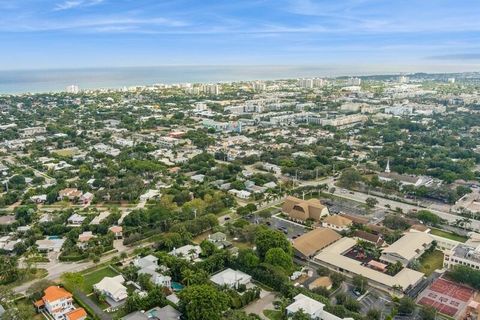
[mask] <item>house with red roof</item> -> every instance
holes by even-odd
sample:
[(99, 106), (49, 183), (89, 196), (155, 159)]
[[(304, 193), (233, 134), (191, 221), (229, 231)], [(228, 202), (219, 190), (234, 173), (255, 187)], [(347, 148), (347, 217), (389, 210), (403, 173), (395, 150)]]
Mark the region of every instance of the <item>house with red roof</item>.
[(38, 311), (44, 310), (46, 312), (56, 320), (82, 320), (86, 319), (87, 315), (86, 311), (82, 308), (76, 308), (73, 304), (73, 295), (69, 292), (63, 288), (58, 286), (50, 286), (44, 290), (44, 296), (39, 300), (34, 303), (34, 304)]

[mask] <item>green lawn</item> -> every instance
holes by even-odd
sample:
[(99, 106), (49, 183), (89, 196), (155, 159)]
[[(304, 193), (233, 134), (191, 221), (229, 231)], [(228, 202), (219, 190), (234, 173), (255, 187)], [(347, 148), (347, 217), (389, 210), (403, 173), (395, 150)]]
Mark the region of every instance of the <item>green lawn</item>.
[(443, 262), (444, 254), (440, 251), (436, 250), (430, 253), (426, 253), (420, 258), (420, 262), (421, 266), (420, 271), (426, 274), (427, 276), (431, 274), (437, 269), (442, 269), (443, 267)]
[(67, 157), (71, 157), (77, 153), (78, 153), (77, 150), (70, 148), (68, 148), (64, 149), (57, 149), (52, 152), (60, 156)]
[(282, 316), (281, 311), (273, 310), (264, 310), (263, 313), (268, 319), (273, 320), (281, 320), (282, 318)]
[(89, 273), (83, 275), (84, 281), (81, 289), (84, 293), (88, 294), (92, 292), (93, 290), (93, 285), (97, 283), (103, 279), (105, 277), (113, 277), (118, 275), (118, 273), (107, 266)]
[(459, 235), (446, 231), (438, 229), (432, 228), (430, 233), (438, 236), (456, 241), (464, 243), (465, 242), (469, 239), (468, 238), (464, 236)]

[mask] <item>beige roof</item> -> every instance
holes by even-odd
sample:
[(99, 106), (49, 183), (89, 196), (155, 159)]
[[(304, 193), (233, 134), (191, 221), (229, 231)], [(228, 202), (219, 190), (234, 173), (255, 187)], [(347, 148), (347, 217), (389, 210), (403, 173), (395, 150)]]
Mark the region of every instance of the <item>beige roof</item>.
[(311, 219), (319, 221), (322, 215), (328, 214), (328, 209), (317, 199), (303, 200), (292, 196), (288, 196), (282, 206), (282, 211), (288, 214), (292, 218), (300, 220), (304, 220)]
[(317, 228), (301, 236), (293, 241), (293, 247), (305, 256), (308, 257), (313, 256), (315, 253), (331, 244), (337, 240), (341, 239), (341, 235), (334, 231), (330, 229), (326, 228)]
[(404, 234), (404, 236), (383, 250), (383, 254), (393, 254), (401, 257), (407, 260), (411, 260), (417, 256), (419, 250), (423, 251), (434, 240), (429, 234), (421, 232), (409, 232)]
[(342, 227), (350, 226), (352, 224), (352, 220), (349, 219), (345, 217), (338, 215), (331, 215), (333, 216), (329, 216), (324, 219), (323, 222), (333, 225), (337, 226)]
[(344, 237), (326, 248), (317, 255), (315, 256), (315, 260), (322, 261), (329, 264), (343, 269), (353, 274), (360, 274), (369, 279), (386, 286), (391, 287), (398, 285), (405, 289), (411, 285), (415, 285), (425, 274), (411, 269), (405, 268), (394, 276), (389, 275), (361, 265), (361, 262), (341, 255), (356, 244), (356, 240), (348, 237)]

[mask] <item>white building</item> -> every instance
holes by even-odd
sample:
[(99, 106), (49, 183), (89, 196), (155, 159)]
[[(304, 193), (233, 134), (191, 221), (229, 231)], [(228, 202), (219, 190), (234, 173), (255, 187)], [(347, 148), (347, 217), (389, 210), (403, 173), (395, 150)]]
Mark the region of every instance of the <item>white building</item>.
[(65, 90), (67, 93), (78, 94), (79, 92), (79, 86), (75, 85), (69, 85), (71, 86), (67, 86)]
[(400, 262), (403, 266), (407, 266), (411, 261), (420, 257), (431, 245), (433, 238), (429, 234), (420, 232), (408, 232), (398, 240), (383, 250), (380, 260), (385, 261), (389, 263), (393, 263)]
[(168, 271), (167, 267), (158, 266), (158, 258), (152, 255), (149, 255), (144, 257), (135, 259), (134, 261), (134, 265), (140, 268), (137, 274), (146, 274), (150, 275), (152, 283), (159, 286), (170, 288), (171, 286), (171, 277), (169, 276), (163, 275), (156, 270)]
[(220, 94), (220, 86), (216, 84), (205, 84), (204, 86), (203, 84), (201, 88), (203, 93), (211, 95), (216, 95)]
[(241, 285), (246, 285), (250, 284), (251, 280), (251, 276), (245, 273), (240, 271), (228, 268), (210, 277), (211, 281), (220, 286), (226, 286), (230, 288), (237, 288)]
[(107, 297), (107, 301), (111, 306), (123, 301), (128, 297), (127, 288), (123, 284), (125, 280), (122, 275), (120, 275), (113, 277), (105, 277), (98, 283), (93, 285), (94, 290), (99, 293), (103, 294)]
[(201, 252), (201, 250), (200, 246), (196, 245), (186, 245), (179, 248), (173, 249), (169, 254), (180, 258), (189, 259), (193, 261), (198, 260)]
[(361, 84), (361, 79), (356, 77), (352, 77), (348, 79), (346, 83), (348, 87), (349, 86), (360, 86)]
[(287, 315), (290, 317), (297, 312), (302, 311), (307, 315), (313, 320), (321, 319), (322, 320), (353, 320), (353, 318), (341, 318), (334, 315), (324, 310), (325, 304), (311, 298), (302, 294), (298, 294), (298, 295), (294, 297), (294, 302), (286, 307)]
[(444, 258), (444, 267), (451, 268), (456, 265), (462, 265), (467, 266), (476, 270), (480, 270), (480, 235), (474, 232), (466, 243), (460, 243), (458, 244), (448, 252), (445, 253)]

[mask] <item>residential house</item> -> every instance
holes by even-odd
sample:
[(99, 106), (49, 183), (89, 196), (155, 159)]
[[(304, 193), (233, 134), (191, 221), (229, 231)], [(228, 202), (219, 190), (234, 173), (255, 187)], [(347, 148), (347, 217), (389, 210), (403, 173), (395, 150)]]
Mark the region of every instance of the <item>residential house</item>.
[(88, 192), (86, 192), (80, 196), (80, 202), (85, 205), (91, 203), (92, 199), (93, 201), (94, 195), (92, 193)]
[(35, 195), (30, 197), (30, 200), (35, 203), (37, 204), (41, 204), (46, 202), (47, 200), (47, 195), (45, 194), (41, 194), (43, 195)]
[(210, 280), (221, 287), (226, 286), (230, 288), (238, 289), (240, 285), (247, 285), (251, 283), (252, 276), (240, 271), (228, 268), (218, 273), (217, 273), (210, 277)]
[(67, 199), (70, 201), (74, 201), (81, 198), (80, 197), (84, 194), (82, 192), (75, 188), (67, 188), (60, 190), (58, 196), (58, 200), (60, 201), (66, 198)]
[(141, 269), (138, 270), (138, 274), (146, 274), (150, 276), (153, 284), (164, 287), (171, 288), (171, 277), (167, 275), (164, 275), (158, 272), (159, 268), (162, 272), (168, 271), (168, 268), (162, 266), (158, 266), (158, 258), (152, 255), (149, 255), (144, 257), (135, 259), (134, 261), (134, 265)]
[(87, 245), (89, 240), (95, 237), (91, 231), (84, 231), (83, 233), (78, 236), (77, 245), (80, 248), (84, 249)]
[(207, 240), (210, 242), (212, 242), (216, 247), (221, 249), (230, 247), (231, 245), (231, 243), (225, 239), (227, 239), (227, 237), (224, 233), (220, 232), (216, 232), (216, 233), (209, 235)]
[(298, 294), (298, 295), (294, 297), (294, 302), (288, 306), (286, 308), (287, 315), (290, 317), (297, 312), (302, 311), (313, 320), (321, 319), (330, 320), (353, 320), (353, 318), (341, 318), (334, 315), (324, 310), (325, 304), (311, 298), (302, 294)]
[(50, 236), (43, 239), (38, 240), (34, 243), (37, 245), (38, 251), (45, 252), (49, 252), (51, 251), (56, 252), (60, 252), (62, 247), (65, 240), (64, 238), (55, 238)]
[(123, 227), (121, 226), (113, 226), (108, 229), (113, 233), (114, 233), (115, 239), (121, 239), (123, 236)]
[(87, 218), (76, 213), (72, 215), (67, 219), (67, 224), (71, 226), (81, 226), (83, 222), (83, 221)]
[(228, 193), (238, 197), (238, 198), (245, 199), (249, 199), (251, 195), (251, 193), (249, 191), (243, 190), (232, 189), (228, 191)]
[(147, 311), (136, 311), (125, 316), (120, 319), (123, 320), (180, 320), (182, 313), (177, 310), (169, 305), (165, 305), (167, 306), (161, 308), (157, 307), (151, 309)]
[(98, 283), (93, 285), (94, 291), (100, 294), (105, 294), (107, 303), (113, 308), (115, 308), (123, 304), (128, 296), (127, 289), (123, 284), (125, 280), (122, 275), (120, 275), (113, 277), (105, 277)]
[(82, 320), (86, 319), (87, 315), (86, 311), (82, 308), (75, 308), (73, 301), (73, 295), (62, 287), (54, 286), (50, 286), (45, 289), (43, 297), (39, 300), (34, 303), (34, 304), (38, 311), (43, 310), (56, 320)]
[(200, 246), (196, 245), (186, 245), (179, 248), (174, 249), (168, 254), (178, 257), (192, 260), (193, 261), (198, 260), (201, 252), (201, 250)]

